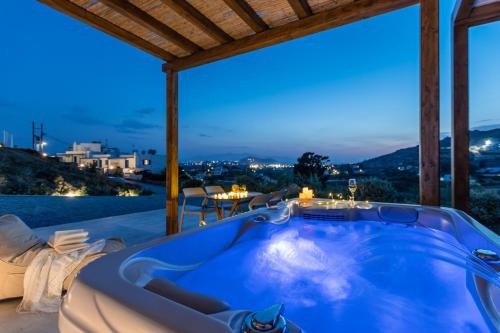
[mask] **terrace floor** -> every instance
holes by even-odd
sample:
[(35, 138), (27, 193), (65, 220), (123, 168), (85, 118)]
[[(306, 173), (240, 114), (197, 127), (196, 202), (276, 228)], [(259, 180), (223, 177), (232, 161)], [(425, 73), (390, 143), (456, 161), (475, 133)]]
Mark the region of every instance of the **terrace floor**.
[[(92, 240), (117, 236), (122, 237), (125, 241), (127, 246), (131, 246), (163, 237), (165, 232), (165, 209), (156, 210), (110, 217), (46, 227), (35, 229), (39, 236), (46, 239), (56, 230), (65, 230), (82, 228), (89, 231)], [(9, 300), (7, 301), (0, 301), (0, 333), (57, 333), (57, 314), (20, 314), (16, 313), (16, 308), (20, 300)], [(184, 228), (189, 229), (197, 226), (198, 220), (197, 216), (193, 215), (186, 215), (184, 223)], [(216, 220), (214, 214), (207, 215), (207, 223), (209, 223)]]

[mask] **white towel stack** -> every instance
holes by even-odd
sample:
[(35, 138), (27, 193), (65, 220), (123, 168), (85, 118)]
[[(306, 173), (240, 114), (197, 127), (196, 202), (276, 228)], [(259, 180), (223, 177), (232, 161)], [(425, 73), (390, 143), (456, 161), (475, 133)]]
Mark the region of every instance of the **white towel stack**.
[(78, 230), (73, 230), (57, 231), (49, 238), (48, 243), (56, 252), (62, 254), (66, 254), (71, 252), (88, 248), (89, 244), (85, 242), (89, 239), (88, 232), (82, 229), (76, 229)]

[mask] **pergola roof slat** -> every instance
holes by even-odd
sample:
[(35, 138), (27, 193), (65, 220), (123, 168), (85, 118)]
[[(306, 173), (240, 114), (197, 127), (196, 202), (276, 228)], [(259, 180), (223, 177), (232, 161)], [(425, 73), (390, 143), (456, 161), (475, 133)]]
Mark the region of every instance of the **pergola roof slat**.
[(157, 46), (152, 44), (138, 36), (120, 27), (69, 1), (65, 0), (38, 0), (41, 2), (65, 14), (73, 17), (78, 20), (83, 22), (116, 38), (124, 41), (154, 56), (169, 62), (174, 60), (177, 58), (173, 54)]
[(300, 19), (304, 18), (313, 14), (312, 10), (307, 1), (308, 0), (288, 0), (289, 3), (292, 8), (296, 14)]
[(201, 50), (199, 46), (156, 19), (126, 0), (98, 0), (122, 15), (147, 28), (174, 44), (191, 53)]
[(232, 37), (201, 13), (195, 8), (185, 0), (160, 0), (178, 14), (196, 26), (210, 36), (216, 40), (221, 43), (226, 43), (234, 40)]
[(179, 58), (171, 63), (176, 70), (181, 70), (201, 65), (276, 44), (325, 30), (331, 28), (336, 27), (381, 14), (397, 9), (417, 4), (419, 0), (358, 0), (350, 5), (334, 8), (276, 28), (267, 30), (257, 34), (236, 40), (230, 43), (196, 53), (190, 56)]
[[(232, 0), (38, 0), (95, 27), (170, 63), (175, 70), (182, 70), (223, 59), (361, 20), (419, 3), (420, 0)], [(473, 12), (484, 14), (486, 9), (475, 8)], [(473, 0), (464, 0), (471, 4)]]
[(254, 31), (258, 33), (267, 30), (268, 26), (252, 8), (246, 1), (242, 0), (224, 0), (225, 3)]

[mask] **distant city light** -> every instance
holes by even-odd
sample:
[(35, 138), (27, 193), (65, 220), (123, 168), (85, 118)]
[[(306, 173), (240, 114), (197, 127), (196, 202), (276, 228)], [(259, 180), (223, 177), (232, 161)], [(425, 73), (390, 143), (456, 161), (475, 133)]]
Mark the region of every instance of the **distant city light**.
[(42, 153), (43, 158), (44, 157), (47, 157), (48, 155), (48, 154), (44, 152), (45, 153)]
[(251, 163), (250, 165), (249, 163), (249, 168), (253, 170), (262, 169), (280, 169), (291, 168), (292, 166), (288, 164), (277, 163), (263, 164), (255, 163)]
[(469, 149), (470, 152), (476, 154), (481, 154), (481, 152), (488, 151), (494, 148), (493, 145), (494, 144), (493, 140), (489, 139), (486, 139), (482, 145), (471, 145)]

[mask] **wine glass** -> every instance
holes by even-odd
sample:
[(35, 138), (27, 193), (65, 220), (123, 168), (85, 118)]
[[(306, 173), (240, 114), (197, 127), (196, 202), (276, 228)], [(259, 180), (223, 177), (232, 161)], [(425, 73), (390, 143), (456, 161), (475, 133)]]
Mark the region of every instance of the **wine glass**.
[(356, 179), (349, 179), (348, 182), (348, 187), (351, 194), (351, 198), (353, 202), (354, 200), (354, 196), (357, 189), (357, 186)]

